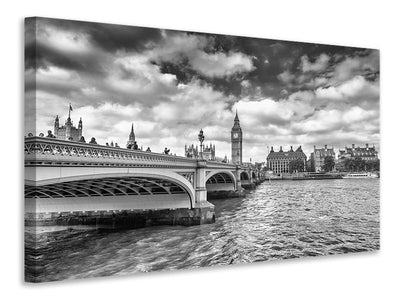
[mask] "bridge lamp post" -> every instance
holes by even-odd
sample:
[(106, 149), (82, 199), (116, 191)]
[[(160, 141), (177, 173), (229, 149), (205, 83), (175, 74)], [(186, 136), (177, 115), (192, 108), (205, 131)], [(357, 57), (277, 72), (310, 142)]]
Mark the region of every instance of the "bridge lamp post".
[(200, 142), (200, 157), (202, 160), (203, 156), (202, 149), (203, 145), (204, 137), (205, 139), (203, 132), (203, 130), (201, 129), (198, 135), (198, 138)]

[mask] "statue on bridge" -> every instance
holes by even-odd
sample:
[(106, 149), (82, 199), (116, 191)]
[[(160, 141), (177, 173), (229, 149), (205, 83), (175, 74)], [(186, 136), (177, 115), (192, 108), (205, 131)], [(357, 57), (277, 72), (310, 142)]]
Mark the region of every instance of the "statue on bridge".
[(50, 138), (56, 138), (56, 136), (51, 132), (53, 131), (49, 130), (48, 130), (47, 134), (48, 132), (47, 137)]

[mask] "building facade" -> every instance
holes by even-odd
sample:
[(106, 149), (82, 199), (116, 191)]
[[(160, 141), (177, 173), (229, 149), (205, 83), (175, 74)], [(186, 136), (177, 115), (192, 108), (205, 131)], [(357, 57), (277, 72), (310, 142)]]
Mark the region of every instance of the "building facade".
[(54, 136), (58, 139), (66, 140), (79, 141), (81, 140), (83, 127), (82, 119), (81, 117), (77, 128), (73, 126), (73, 123), (70, 116), (71, 108), (70, 108), (67, 120), (66, 119), (65, 125), (61, 126), (60, 127), (60, 122), (58, 114), (55, 119), (54, 126)]
[(326, 156), (327, 157), (333, 157), (334, 161), (335, 160), (335, 156), (334, 147), (330, 148), (326, 145), (322, 148), (317, 148), (314, 144), (314, 150), (311, 154), (311, 169), (315, 172), (323, 172), (324, 170), (324, 165)]
[(347, 147), (346, 146), (344, 150), (339, 150), (339, 154), (338, 158), (339, 162), (344, 160), (347, 159), (354, 159), (358, 157), (365, 161), (375, 161), (379, 159), (378, 155), (378, 151), (376, 149), (374, 145), (370, 148), (369, 144), (365, 144), (365, 147), (355, 146), (355, 144), (352, 144), (352, 147)]
[(243, 136), (242, 135), (242, 130), (240, 126), (240, 122), (238, 117), (237, 110), (234, 121), (234, 124), (231, 131), (231, 154), (232, 160), (231, 158), (231, 163), (236, 164), (242, 164), (242, 140)]
[[(210, 143), (209, 145), (203, 145), (203, 149), (202, 158), (206, 160), (216, 160), (215, 151), (215, 145), (214, 145)], [(185, 147), (185, 156), (191, 158), (200, 158), (200, 154), (197, 144), (195, 147), (193, 144), (188, 146), (186, 144)]]
[(303, 162), (304, 167), (302, 171), (306, 171), (305, 170), (307, 158), (300, 145), (294, 152), (292, 145), (289, 151), (283, 151), (282, 145), (277, 153), (274, 150), (272, 146), (270, 152), (267, 157), (267, 168), (275, 174), (281, 174), (290, 172), (289, 165), (291, 161), (300, 160)]

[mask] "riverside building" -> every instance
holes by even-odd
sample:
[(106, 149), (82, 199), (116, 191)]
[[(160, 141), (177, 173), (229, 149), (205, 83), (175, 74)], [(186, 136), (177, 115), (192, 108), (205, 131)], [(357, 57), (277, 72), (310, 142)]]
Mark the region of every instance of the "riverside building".
[(304, 167), (304, 172), (307, 158), (300, 145), (294, 152), (292, 145), (289, 151), (283, 151), (282, 146), (281, 146), (279, 151), (275, 152), (272, 146), (270, 152), (267, 157), (267, 168), (273, 171), (274, 175), (275, 174), (289, 173), (289, 165), (291, 161), (298, 160), (302, 160)]
[(334, 161), (335, 160), (335, 156), (334, 147), (330, 148), (326, 145), (322, 148), (317, 148), (314, 144), (314, 150), (311, 154), (311, 169), (315, 171), (316, 172), (320, 172), (324, 171), (323, 166), (324, 168), (325, 158), (328, 157), (333, 157)]
[(374, 145), (370, 148), (369, 144), (365, 144), (365, 147), (355, 146), (355, 144), (352, 144), (352, 147), (347, 147), (346, 146), (344, 150), (339, 150), (339, 156), (337, 160), (342, 161), (346, 159), (354, 159), (358, 157), (366, 161), (371, 161), (378, 160), (378, 152), (375, 147)]

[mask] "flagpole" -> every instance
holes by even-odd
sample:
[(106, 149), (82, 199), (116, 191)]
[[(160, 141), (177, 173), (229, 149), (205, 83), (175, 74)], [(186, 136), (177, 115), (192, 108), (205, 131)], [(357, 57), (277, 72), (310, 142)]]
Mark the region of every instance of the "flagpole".
[(71, 102), (69, 105), (69, 117), (67, 118), (70, 118), (71, 106)]

